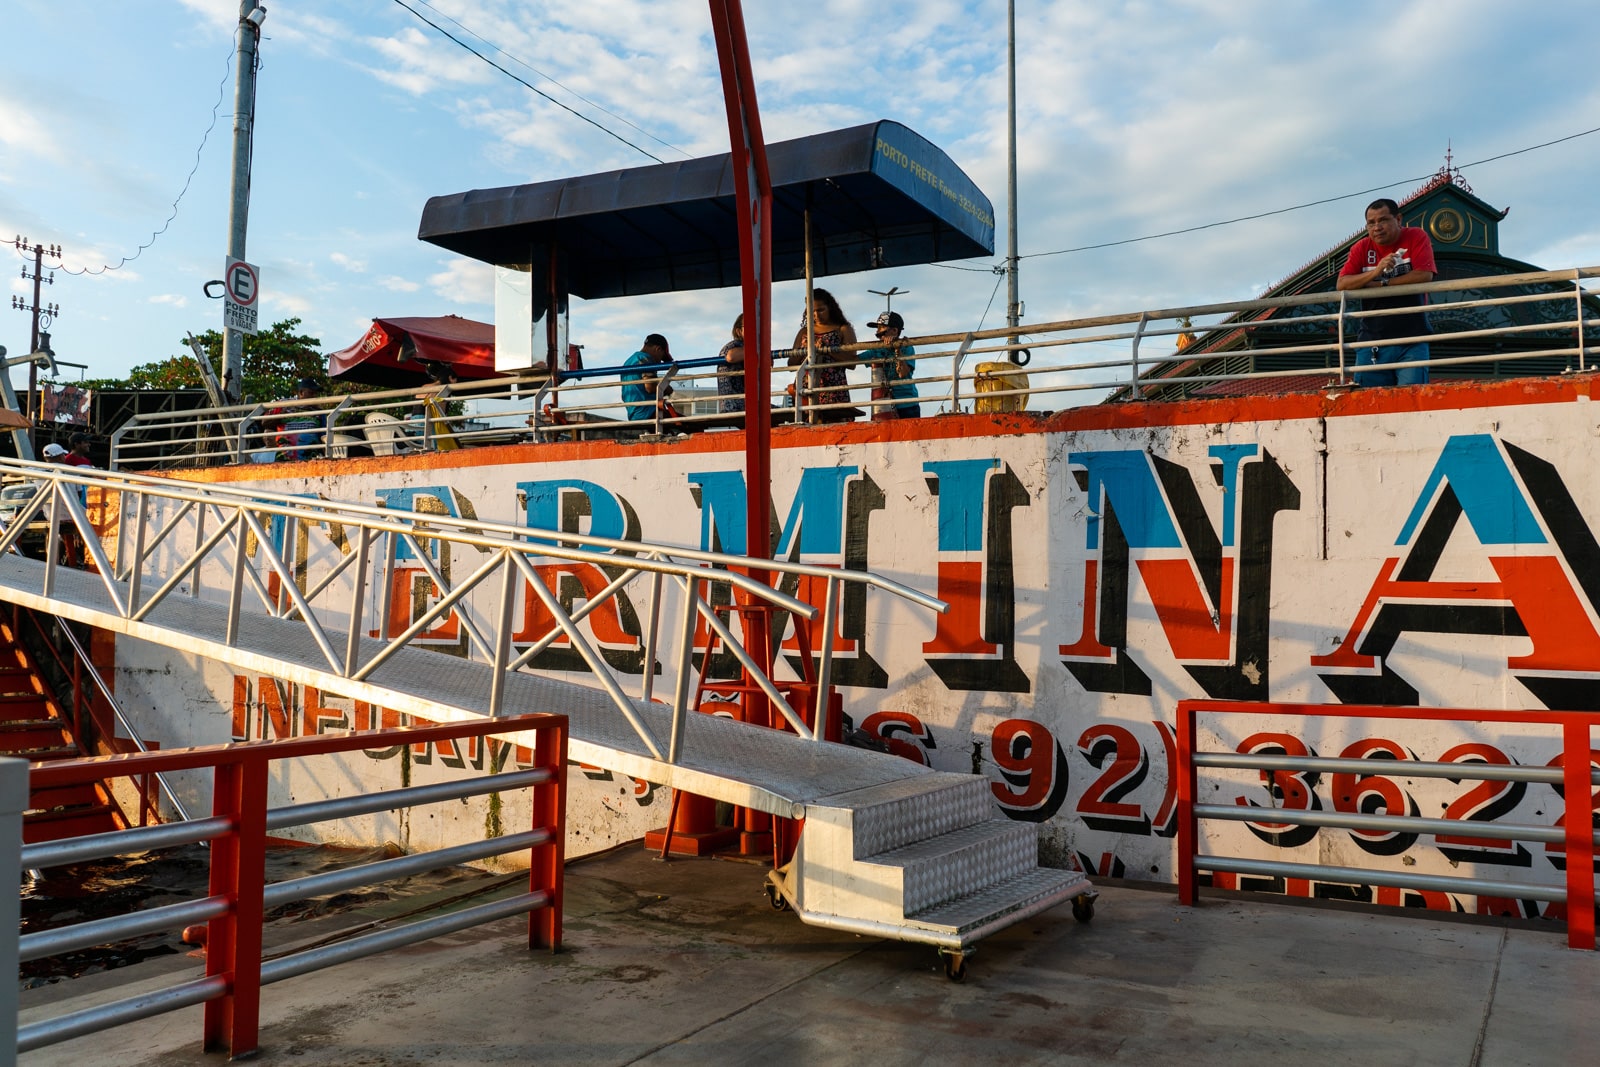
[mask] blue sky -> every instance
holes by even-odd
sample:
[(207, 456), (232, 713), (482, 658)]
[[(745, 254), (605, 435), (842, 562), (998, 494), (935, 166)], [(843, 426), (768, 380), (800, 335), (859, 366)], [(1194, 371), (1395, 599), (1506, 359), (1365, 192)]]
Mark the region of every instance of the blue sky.
[[(1600, 127), (1600, 4), (1458, 0), (1406, 3), (1210, 0), (1117, 3), (1018, 0), (1021, 253), (1025, 256), (1187, 227), (1388, 185), (1401, 196), (1442, 165), (1447, 142), (1464, 164)], [(373, 316), (455, 314), (492, 320), (489, 270), (415, 239), (423, 203), (430, 195), (549, 179), (652, 162), (471, 56), (391, 0), (266, 0), (248, 256), (261, 266), (264, 322), (297, 315), (328, 352), (357, 340)], [(220, 325), (221, 305), (202, 297), (203, 282), (220, 276), (226, 246), (236, 0), (5, 0), (0, 10), (0, 235), (61, 244), (69, 271), (115, 264), (162, 228), (192, 167), (195, 173), (170, 225), (129, 264), (100, 274), (57, 274), (44, 299), (60, 303), (54, 350), (100, 377), (181, 352), (183, 334)], [(765, 127), (770, 141), (890, 117), (943, 146), (995, 202), (999, 234), (998, 263), (1005, 237), (1005, 2), (820, 0), (801, 5), (751, 2), (745, 6)], [(696, 0), (426, 0), (405, 1), (495, 57), (544, 91), (668, 160), (727, 150), (707, 5)], [(1029, 321), (1250, 297), (1358, 228), (1365, 196), (1260, 220), (1119, 247), (1026, 259), (1019, 276)], [(1502, 252), (1550, 268), (1600, 264), (1593, 187), (1600, 168), (1600, 133), (1464, 170), (1476, 194), (1512, 213), (1501, 228)], [(739, 305), (733, 290), (574, 305), (571, 332), (591, 364), (621, 361), (651, 329), (668, 334), (679, 357), (715, 354)], [(927, 266), (834, 278), (827, 283), (858, 324), (883, 306), (868, 290), (898, 286), (911, 334), (1003, 323), (1005, 293), (995, 274)], [(0, 304), (0, 342), (18, 355), (28, 347), (28, 315)], [(800, 312), (798, 282), (778, 288), (779, 335)], [(28, 295), (14, 254), (7, 295)], [(215, 125), (194, 161), (221, 90)]]

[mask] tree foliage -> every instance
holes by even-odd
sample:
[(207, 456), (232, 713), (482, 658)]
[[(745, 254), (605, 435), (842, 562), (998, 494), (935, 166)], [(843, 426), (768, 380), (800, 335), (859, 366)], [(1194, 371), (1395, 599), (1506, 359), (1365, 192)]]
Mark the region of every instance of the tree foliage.
[[(323, 343), (317, 338), (297, 332), (302, 320), (294, 317), (276, 322), (265, 330), (244, 337), (243, 399), (263, 402), (292, 396), (299, 379), (308, 377), (325, 382), (326, 362), (320, 351)], [(133, 367), (126, 378), (97, 379), (82, 384), (95, 388), (151, 390), (172, 390), (204, 387), (201, 374), (186, 344), (184, 353)], [(212, 328), (196, 336), (220, 381), (224, 342), (222, 333)], [(328, 391), (335, 392), (350, 391), (349, 387), (340, 386)]]

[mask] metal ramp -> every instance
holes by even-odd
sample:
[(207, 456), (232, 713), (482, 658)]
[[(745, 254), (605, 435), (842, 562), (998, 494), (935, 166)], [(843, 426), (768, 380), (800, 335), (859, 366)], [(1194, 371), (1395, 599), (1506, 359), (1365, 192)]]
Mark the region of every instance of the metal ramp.
[[(818, 610), (727, 567), (764, 567), (826, 581), (823, 633), (832, 633), (841, 582), (856, 581), (942, 610), (943, 604), (873, 575), (569, 535), (485, 522), (97, 472), (71, 473), (24, 465), (49, 486), (35, 501), (92, 533), (77, 494), (80, 483), (120, 495), (119, 568), (91, 535), (85, 539), (101, 573), (76, 570), (10, 553), (10, 532), (0, 533), (0, 598), (123, 634), (437, 721), (549, 710), (569, 715), (569, 757), (637, 778), (807, 823), (794, 860), (770, 880), (772, 899), (816, 924), (941, 946), (951, 977), (959, 977), (972, 944), (992, 931), (1068, 900), (1085, 919), (1094, 893), (1081, 873), (1038, 868), (1036, 830), (998, 815), (983, 777), (934, 771), (892, 755), (818, 741), (762, 674), (756, 676), (795, 733), (688, 712), (694, 623), (703, 621), (741, 661), (750, 658), (699, 593), (709, 583), (723, 583), (807, 619)], [(646, 672), (639, 697), (626, 694), (605, 663), (577, 623), (629, 583), (642, 576), (651, 586), (644, 662), (654, 662), (667, 582), (677, 587), (676, 694), (671, 704), (653, 700), (654, 673)], [(371, 636), (365, 607), (377, 602), (379, 619), (389, 619), (388, 573), (402, 550), (435, 581), (440, 599), (399, 635)], [(623, 572), (578, 611), (566, 612), (530, 559)], [(594, 668), (597, 686), (579, 685), (518, 669), (539, 649), (564, 635)], [(551, 630), (518, 657), (510, 644), (517, 582), (527, 582), (555, 620)], [(410, 637), (453, 615), (482, 660), (447, 656), (410, 644)], [(487, 558), (467, 577), (451, 584), (437, 560), (462, 545)], [(818, 700), (825, 701), (832, 643), (823, 641)], [(287, 524), (328, 532), (327, 545), (283, 530)]]

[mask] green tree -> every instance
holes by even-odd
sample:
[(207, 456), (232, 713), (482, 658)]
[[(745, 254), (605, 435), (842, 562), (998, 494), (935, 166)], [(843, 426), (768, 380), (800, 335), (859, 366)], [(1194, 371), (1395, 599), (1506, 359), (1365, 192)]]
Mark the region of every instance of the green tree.
[[(282, 320), (255, 334), (244, 336), (243, 398), (263, 402), (292, 396), (299, 379), (309, 377), (325, 382), (326, 362), (320, 351), (323, 343), (317, 338), (296, 332), (302, 320), (296, 317)], [(204, 387), (192, 354), (185, 353), (133, 367), (126, 378), (95, 379), (82, 384), (94, 388), (169, 390)], [(202, 332), (196, 338), (220, 379), (224, 336), (215, 329)], [(338, 386), (329, 392), (352, 391), (348, 386)]]

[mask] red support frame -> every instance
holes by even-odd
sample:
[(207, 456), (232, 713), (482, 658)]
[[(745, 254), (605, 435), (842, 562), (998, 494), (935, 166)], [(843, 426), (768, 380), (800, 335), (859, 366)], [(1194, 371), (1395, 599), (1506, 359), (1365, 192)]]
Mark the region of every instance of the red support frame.
[(1552, 710), (1543, 711), (1405, 707), (1385, 705), (1329, 705), (1210, 700), (1180, 700), (1176, 713), (1176, 748), (1178, 784), (1177, 815), (1177, 861), (1180, 904), (1193, 905), (1197, 900), (1195, 861), (1198, 850), (1198, 825), (1194, 810), (1197, 785), (1195, 716), (1202, 713), (1260, 714), (1307, 718), (1383, 718), (1396, 720), (1553, 725), (1561, 728), (1564, 806), (1563, 823), (1566, 854), (1566, 904), (1569, 948), (1596, 949), (1593, 792), (1591, 768), (1592, 734), (1600, 722), (1600, 713)]
[(36, 766), (30, 771), (30, 786), (42, 788), (184, 770), (212, 769), (214, 773), (212, 815), (229, 820), (230, 831), (212, 840), (209, 894), (228, 898), (229, 912), (208, 922), (205, 975), (226, 979), (226, 993), (203, 1007), (203, 1047), (239, 1058), (255, 1052), (258, 1046), (264, 877), (269, 770), (272, 761), (509, 733), (531, 732), (535, 735), (534, 766), (547, 776), (532, 788), (532, 828), (549, 830), (548, 840), (530, 852), (530, 892), (544, 892), (547, 904), (529, 915), (529, 946), (559, 951), (563, 929), (567, 724), (565, 715), (535, 714), (524, 716), (148, 752), (62, 761)]

